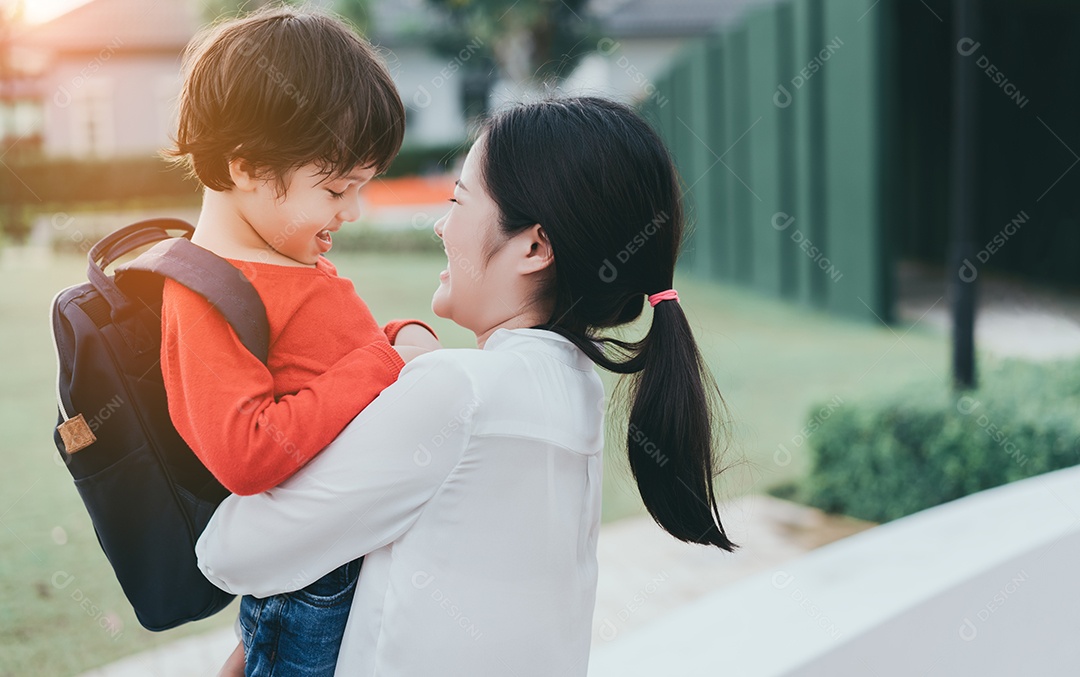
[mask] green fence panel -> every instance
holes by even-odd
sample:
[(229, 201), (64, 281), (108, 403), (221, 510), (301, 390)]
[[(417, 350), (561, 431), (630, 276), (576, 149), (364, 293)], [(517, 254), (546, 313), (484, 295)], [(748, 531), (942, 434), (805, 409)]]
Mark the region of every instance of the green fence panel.
[(716, 34), (709, 37), (706, 43), (707, 138), (715, 155), (710, 162), (711, 167), (703, 190), (711, 195), (710, 252), (712, 278), (718, 280), (732, 279), (734, 273), (735, 250), (732, 239), (733, 225), (729, 211), (734, 178), (722, 163), (730, 143), (726, 121), (729, 115), (724, 83), (724, 69), (726, 42), (724, 34)]
[(880, 216), (882, 150), (880, 141), (879, 52), (880, 24), (888, 3), (877, 0), (825, 0), (823, 7), (824, 41), (814, 58), (820, 65), (817, 77), (822, 77), (825, 97), (826, 226), (824, 240), (807, 251), (811, 260), (830, 281), (827, 287), (827, 307), (837, 313), (866, 317), (878, 316), (887, 319), (889, 312), (883, 281), (884, 269)]
[(779, 239), (779, 289), (782, 296), (791, 299), (798, 299), (803, 267), (803, 257), (798, 256), (798, 250), (787, 231), (790, 227), (790, 216), (797, 213), (799, 157), (796, 141), (798, 132), (795, 112), (791, 110), (789, 100), (783, 98), (780, 87), (795, 71), (795, 12), (792, 4), (786, 3), (775, 6), (777, 39), (776, 52), (776, 63), (777, 69), (774, 88), (770, 93), (770, 104), (775, 107), (777, 116), (779, 153), (778, 164), (779, 191), (777, 209), (770, 217), (768, 225)]
[[(701, 173), (701, 161), (698, 150), (700, 146), (687, 122), (686, 118), (695, 106), (695, 97), (691, 61), (687, 53), (683, 52), (676, 67), (673, 71), (676, 99), (672, 102), (670, 123), (674, 134), (679, 161), (679, 170), (684, 190), (693, 184)], [(684, 194), (685, 215), (688, 226), (688, 267), (692, 274), (700, 276), (703, 265), (702, 244), (704, 236), (697, 227), (699, 208), (697, 197), (692, 190)]]
[(824, 43), (822, 0), (792, 3), (792, 59), (789, 72), (778, 86), (774, 100), (794, 121), (794, 162), (796, 169), (794, 211), (782, 211), (774, 224), (785, 236), (785, 247), (792, 256), (796, 280), (796, 297), (802, 303), (821, 308), (826, 304), (826, 285), (832, 282), (813, 262), (809, 253), (810, 243), (823, 241), (825, 228), (825, 203), (824, 92), (824, 74), (810, 72), (814, 57)]
[[(671, 152), (677, 172), (681, 176), (690, 169), (690, 160), (684, 140), (684, 135), (676, 119), (676, 112), (686, 105), (685, 84), (680, 72), (683, 67), (682, 59), (677, 59), (667, 73), (665, 90), (669, 104), (660, 109), (660, 118), (665, 140)], [(696, 265), (696, 235), (693, 229), (689, 228), (684, 231), (683, 241), (678, 261), (678, 265), (683, 272), (694, 274)], [(692, 198), (684, 195), (684, 210), (688, 214), (693, 212)]]
[(750, 194), (750, 219), (747, 225), (752, 241), (752, 283), (755, 288), (772, 295), (780, 295), (780, 233), (771, 225), (773, 217), (780, 208), (780, 110), (773, 102), (779, 68), (777, 61), (778, 30), (776, 7), (770, 6), (751, 13), (745, 21), (749, 47), (748, 62), (748, 102), (749, 124), (745, 135), (739, 143), (748, 144), (750, 159), (749, 172), (741, 177), (747, 184), (747, 189)]
[(691, 216), (691, 227), (696, 231), (695, 250), (695, 274), (713, 280), (715, 262), (713, 258), (715, 229), (715, 194), (710, 188), (710, 181), (714, 171), (715, 154), (709, 131), (708, 76), (707, 48), (704, 40), (697, 40), (687, 47), (685, 53), (687, 57), (686, 74), (688, 88), (686, 109), (676, 112), (677, 122), (687, 136), (691, 161), (688, 173), (684, 175), (695, 211)]
[(731, 230), (731, 241), (733, 253), (732, 279), (747, 284), (751, 283), (753, 270), (752, 207), (753, 195), (744, 177), (749, 176), (751, 146), (747, 137), (751, 124), (748, 101), (749, 74), (748, 61), (748, 36), (744, 26), (739, 25), (732, 28), (725, 39), (725, 59), (723, 63), (724, 83), (724, 97), (727, 102), (725, 125), (726, 150), (722, 155), (722, 166), (730, 176), (731, 186), (727, 211)]

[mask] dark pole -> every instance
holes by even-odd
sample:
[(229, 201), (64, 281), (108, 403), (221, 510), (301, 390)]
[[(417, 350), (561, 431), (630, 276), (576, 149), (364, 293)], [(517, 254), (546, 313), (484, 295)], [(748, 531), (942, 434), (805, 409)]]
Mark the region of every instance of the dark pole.
[(973, 239), (975, 234), (977, 169), (976, 147), (978, 127), (977, 94), (977, 68), (969, 60), (975, 56), (961, 53), (960, 45), (965, 39), (978, 41), (980, 34), (976, 0), (954, 0), (954, 44), (952, 146), (952, 185), (951, 263), (947, 283), (952, 303), (952, 353), (954, 390), (974, 389), (976, 382), (974, 355), (974, 328), (977, 272), (975, 268)]

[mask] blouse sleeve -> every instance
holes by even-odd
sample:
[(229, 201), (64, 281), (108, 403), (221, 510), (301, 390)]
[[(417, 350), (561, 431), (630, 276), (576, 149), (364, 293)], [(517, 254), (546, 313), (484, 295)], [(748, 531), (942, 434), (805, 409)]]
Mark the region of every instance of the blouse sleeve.
[(420, 356), (404, 367), (396, 384), (391, 385), (342, 431), (338, 438), (296, 474), (275, 488), (253, 496), (229, 496), (219, 507), (195, 546), (201, 571), (213, 583), (227, 592), (262, 597), (300, 589), (337, 567), (396, 540), (409, 529), (461, 459), (468, 443), (472, 419), (478, 403), (466, 371), (454, 360), (455, 351), (441, 350)]

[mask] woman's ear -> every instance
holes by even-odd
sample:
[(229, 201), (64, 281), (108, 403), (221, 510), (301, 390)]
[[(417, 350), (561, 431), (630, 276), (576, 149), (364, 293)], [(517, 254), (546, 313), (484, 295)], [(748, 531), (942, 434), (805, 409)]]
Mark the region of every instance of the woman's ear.
[(541, 271), (555, 264), (551, 243), (545, 231), (538, 223), (519, 234), (522, 239), (520, 245), (525, 254), (518, 264), (519, 273), (527, 274)]
[(242, 158), (234, 158), (228, 162), (230, 178), (234, 186), (239, 190), (245, 192), (249, 192), (253, 191), (257, 188), (259, 181), (250, 163)]

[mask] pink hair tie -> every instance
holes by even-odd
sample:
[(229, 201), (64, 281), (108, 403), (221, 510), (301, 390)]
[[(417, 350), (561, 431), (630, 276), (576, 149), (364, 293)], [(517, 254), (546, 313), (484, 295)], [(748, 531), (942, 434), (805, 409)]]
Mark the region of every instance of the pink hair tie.
[(666, 300), (673, 300), (677, 302), (679, 301), (678, 293), (674, 288), (654, 294), (647, 296), (651, 306), (655, 307), (660, 302)]

